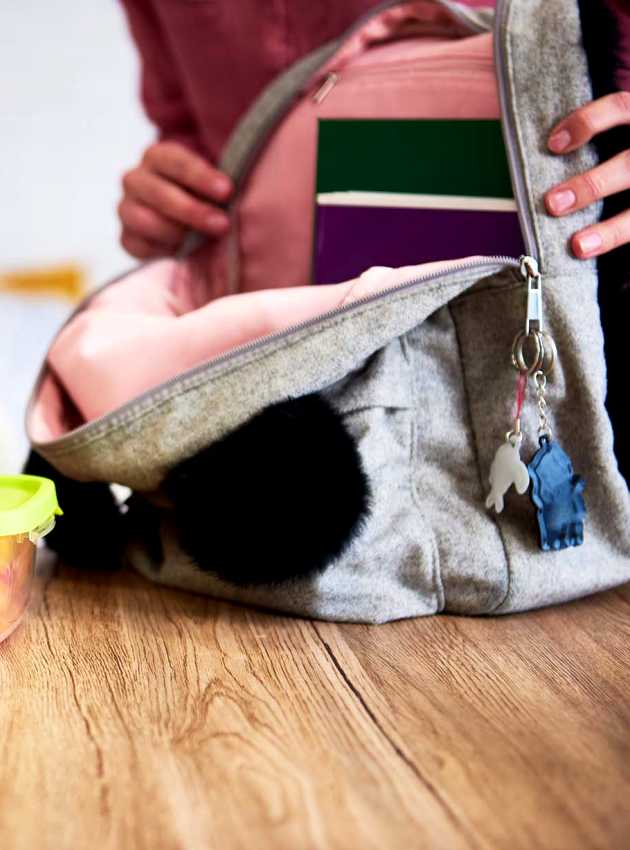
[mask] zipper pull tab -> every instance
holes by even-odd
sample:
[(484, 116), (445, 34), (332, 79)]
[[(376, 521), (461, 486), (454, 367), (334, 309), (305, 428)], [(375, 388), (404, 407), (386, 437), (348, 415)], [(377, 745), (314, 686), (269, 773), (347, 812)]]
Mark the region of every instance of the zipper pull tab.
[[(543, 304), (542, 277), (539, 271), (538, 265), (535, 259), (529, 256), (522, 256), (520, 259), (520, 270), (527, 283), (527, 310), (525, 328), (525, 333), (528, 337), (531, 329), (542, 333), (543, 327)], [(532, 329), (532, 323), (536, 324)]]
[(546, 375), (550, 374), (557, 358), (557, 349), (553, 338), (543, 330), (543, 296), (542, 277), (536, 260), (529, 256), (521, 256), (520, 261), (520, 271), (527, 284), (527, 306), (524, 330), (519, 332), (514, 339), (512, 349), (512, 363), (516, 370), (533, 376), (538, 371), (542, 371)]
[(322, 103), (338, 82), (339, 78), (339, 74), (335, 72), (329, 72), (320, 86), (312, 96), (312, 100), (318, 105)]

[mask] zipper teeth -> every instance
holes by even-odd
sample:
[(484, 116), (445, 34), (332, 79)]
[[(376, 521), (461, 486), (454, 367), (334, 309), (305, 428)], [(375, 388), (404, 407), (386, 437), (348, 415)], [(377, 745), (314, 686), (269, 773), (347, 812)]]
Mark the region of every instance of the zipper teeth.
[[(331, 68), (325, 73), (320, 70), (319, 74), (312, 83), (312, 87), (320, 86), (326, 83), (329, 77), (334, 76), (340, 80), (357, 75), (366, 74), (370, 72), (384, 74), (408, 68), (412, 70), (423, 69), (434, 70), (433, 66), (438, 66), (448, 70), (450, 66), (464, 65), (468, 67), (472, 64), (482, 66), (492, 67), (492, 63), (477, 53), (472, 52), (467, 56), (462, 54), (444, 59), (439, 57), (431, 56), (424, 58), (403, 58), (379, 63), (375, 62), (348, 66), (343, 64), (339, 67)], [(452, 38), (452, 31), (448, 31), (448, 37)], [(370, 56), (371, 48), (365, 55)], [(432, 37), (435, 33), (431, 32), (428, 37)]]
[[(508, 48), (506, 26), (511, 0), (497, 0), (495, 13), (494, 46), (495, 65), (502, 120), (502, 131), (507, 153), (508, 162), (516, 199), (518, 214), (527, 254), (531, 256), (541, 265), (537, 245), (533, 221), (530, 212), (527, 188), (516, 145), (516, 123), (508, 92), (507, 67), (507, 52)], [(504, 44), (504, 30), (506, 35)]]
[(445, 61), (436, 58), (399, 60), (380, 64), (374, 63), (330, 71), (322, 78), (317, 79), (313, 85), (314, 91), (311, 97), (312, 101), (319, 106), (337, 88), (344, 83), (362, 81), (367, 83), (384, 77), (391, 78), (396, 83), (410, 79), (417, 72), (429, 72), (432, 76), (449, 75), (458, 78), (462, 75), (468, 77), (483, 71), (492, 71), (494, 63), (475, 54), (468, 57), (461, 56), (452, 57)]
[(159, 399), (185, 377), (190, 380), (205, 370), (231, 361), (236, 358), (291, 336), (298, 332), (309, 328), (319, 323), (353, 311), (364, 305), (377, 302), (397, 293), (451, 274), (470, 269), (478, 269), (493, 268), (498, 266), (520, 268), (520, 259), (505, 255), (495, 255), (476, 261), (457, 261), (438, 271), (418, 276), (391, 287), (363, 297), (354, 301), (290, 326), (280, 331), (254, 339), (188, 370), (179, 373), (113, 411), (75, 428), (69, 434), (44, 444), (48, 448), (56, 447), (75, 440), (90, 430), (99, 428), (111, 421), (116, 421), (133, 411), (142, 408), (153, 399)]
[[(262, 336), (243, 344), (228, 352), (204, 363), (199, 369), (225, 362), (244, 353), (255, 350), (268, 344), (290, 336), (297, 332), (308, 328), (321, 322), (349, 312), (361, 306), (381, 300), (399, 292), (463, 270), (497, 266), (520, 267), (520, 259), (508, 256), (498, 255), (484, 258), (484, 261), (475, 261), (455, 262), (446, 269), (413, 278), (391, 287), (357, 299), (349, 303), (317, 315), (269, 335)], [(181, 375), (186, 373), (181, 373), (160, 386), (164, 388), (177, 381)], [(191, 374), (196, 370), (192, 369)]]
[(441, 71), (449, 72), (453, 68), (457, 70), (466, 69), (492, 68), (492, 62), (476, 54), (469, 57), (453, 57), (445, 61), (434, 58), (422, 60), (414, 59), (393, 61), (388, 63), (359, 65), (343, 70), (333, 72), (336, 78), (335, 84), (357, 76), (372, 75), (377, 76), (408, 71), (427, 70), (432, 72)]

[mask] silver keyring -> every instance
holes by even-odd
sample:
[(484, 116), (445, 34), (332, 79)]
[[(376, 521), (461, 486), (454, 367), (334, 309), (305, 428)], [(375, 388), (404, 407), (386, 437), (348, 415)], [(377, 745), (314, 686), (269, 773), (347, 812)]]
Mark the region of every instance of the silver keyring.
[(557, 346), (552, 336), (546, 332), (540, 332), (543, 339), (542, 342), (544, 350), (543, 362), (540, 369), (545, 375), (549, 375), (553, 371), (557, 357)]
[[(517, 371), (531, 375), (540, 371), (547, 375), (553, 370), (557, 357), (557, 346), (550, 334), (536, 330), (530, 330), (529, 333), (522, 331), (517, 334), (513, 341), (511, 359), (513, 366)], [(532, 363), (528, 364), (525, 358), (524, 346), (529, 339), (533, 339), (535, 343), (535, 355)]]
[[(521, 330), (515, 337), (513, 342), (511, 358), (514, 368), (518, 371), (530, 375), (537, 371), (539, 371), (543, 364), (545, 355), (542, 337), (539, 331), (530, 331), (528, 334)], [(531, 365), (527, 364), (524, 354), (524, 345), (529, 339), (533, 339), (536, 347), (534, 360)]]

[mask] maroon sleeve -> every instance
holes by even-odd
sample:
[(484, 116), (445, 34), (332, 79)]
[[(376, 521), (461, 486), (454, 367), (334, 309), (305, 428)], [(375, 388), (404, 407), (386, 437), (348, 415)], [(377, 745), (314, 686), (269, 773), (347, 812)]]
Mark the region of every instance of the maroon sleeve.
[(621, 90), (630, 91), (630, 0), (605, 0), (605, 4), (609, 9), (615, 21), (616, 36), (612, 47), (614, 63), (614, 77), (617, 87)]
[(140, 54), (141, 66), (141, 99), (145, 112), (158, 131), (159, 139), (179, 141), (194, 149), (201, 150), (197, 127), (178, 76), (175, 61), (162, 30), (151, 0), (121, 0), (127, 16), (130, 32)]

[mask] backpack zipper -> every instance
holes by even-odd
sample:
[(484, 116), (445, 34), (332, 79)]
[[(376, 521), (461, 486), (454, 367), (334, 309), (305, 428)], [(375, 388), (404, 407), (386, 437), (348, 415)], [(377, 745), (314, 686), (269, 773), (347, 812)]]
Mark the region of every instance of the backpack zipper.
[(508, 40), (509, 36), (508, 23), (510, 9), (512, 0), (497, 0), (496, 5), (493, 43), (501, 116), (501, 123), (507, 157), (526, 254), (536, 260), (541, 266), (541, 260), (537, 245), (534, 220), (531, 211), (532, 207), (517, 144), (517, 127), (513, 101), (510, 95), (510, 81), (508, 77)]
[(321, 104), (336, 85), (339, 80), (339, 76), (338, 72), (331, 71), (326, 75), (322, 84), (320, 85), (312, 96), (312, 101), (318, 105)]
[(319, 106), (335, 88), (342, 84), (359, 79), (363, 81), (372, 78), (386, 77), (388, 82), (394, 86), (399, 82), (401, 77), (405, 80), (413, 78), (415, 72), (421, 69), (423, 73), (438, 75), (445, 71), (450, 73), (462, 75), (469, 79), (472, 73), (480, 69), (488, 68), (487, 62), (476, 57), (459, 57), (455, 60), (450, 60), (446, 66), (432, 58), (421, 61), (410, 59), (380, 64), (366, 64), (344, 70), (331, 71), (326, 74), (323, 81), (316, 89), (312, 97), (312, 101)]
[[(339, 307), (290, 326), (280, 331), (252, 340), (197, 366), (176, 375), (136, 397), (131, 401), (102, 416), (81, 425), (62, 437), (45, 443), (32, 442), (35, 447), (41, 446), (50, 449), (70, 443), (92, 430), (105, 426), (110, 422), (123, 423), (127, 415), (134, 411), (144, 409), (152, 399), (163, 398), (170, 388), (180, 383), (185, 376), (186, 380), (196, 380), (207, 370), (229, 362), (245, 354), (258, 350), (323, 322), (351, 312), (363, 306), (381, 301), (393, 295), (462, 271), (478, 271), (487, 274), (510, 267), (521, 270), (524, 257), (516, 258), (505, 255), (495, 255), (476, 260), (454, 261), (446, 268), (412, 278), (393, 287), (376, 292)], [(36, 396), (34, 392), (31, 404)]]

